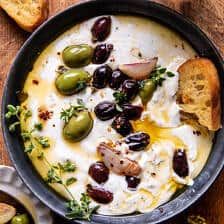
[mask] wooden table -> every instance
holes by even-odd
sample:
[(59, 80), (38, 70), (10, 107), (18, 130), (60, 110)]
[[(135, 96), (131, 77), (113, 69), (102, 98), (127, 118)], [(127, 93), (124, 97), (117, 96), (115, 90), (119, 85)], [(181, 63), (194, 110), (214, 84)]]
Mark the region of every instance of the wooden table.
[[(224, 56), (224, 0), (156, 0), (156, 1), (164, 4), (186, 15), (202, 28), (214, 42), (219, 49), (222, 55)], [(186, 223), (186, 218), (188, 214), (198, 214), (206, 218), (209, 224), (224, 224), (224, 173), (222, 173), (213, 185), (211, 189), (194, 205), (184, 213), (169, 222), (171, 224), (182, 224)], [(0, 9), (0, 98), (2, 95), (2, 91), (5, 79), (10, 66), (18, 50), (29, 35), (23, 31)], [(78, 1), (76, 0), (50, 0), (50, 16), (51, 16)], [(10, 161), (3, 143), (2, 135), (0, 137), (0, 164), (11, 165)], [(65, 223), (64, 221), (57, 219), (57, 223)]]

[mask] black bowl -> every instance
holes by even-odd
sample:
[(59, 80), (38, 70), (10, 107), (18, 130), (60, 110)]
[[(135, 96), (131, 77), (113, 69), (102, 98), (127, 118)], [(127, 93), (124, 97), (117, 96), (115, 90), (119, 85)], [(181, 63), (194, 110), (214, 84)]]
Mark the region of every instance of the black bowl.
[[(34, 62), (38, 55), (44, 48), (48, 44), (64, 31), (77, 23), (85, 20), (89, 18), (105, 14), (133, 14), (147, 17), (165, 25), (176, 31), (192, 45), (199, 55), (211, 59), (217, 67), (220, 77), (221, 86), (223, 86), (224, 76), (220, 76), (224, 73), (224, 69), (221, 57), (212, 43), (200, 29), (181, 15), (161, 5), (145, 0), (90, 0), (73, 6), (55, 16), (42, 25), (37, 31), (33, 33), (20, 50), (10, 70), (5, 86), (2, 104), (2, 125), (5, 142), (12, 161), (20, 176), (33, 193), (44, 203), (54, 211), (62, 216), (66, 213), (65, 201), (48, 187), (40, 177), (23, 151), (23, 146), (18, 136), (9, 133), (4, 115), (6, 111), (6, 105), (10, 104), (17, 105), (18, 103), (16, 95), (16, 91), (22, 88), (27, 74), (32, 68)], [(158, 223), (166, 220), (178, 214), (195, 202), (211, 185), (214, 181), (223, 167), (224, 161), (224, 129), (217, 131), (212, 151), (203, 170), (196, 179), (194, 185), (188, 188), (180, 195), (174, 199), (151, 212), (144, 214), (137, 214), (121, 216), (113, 216), (93, 215), (93, 223), (106, 223), (111, 224), (130, 223)], [(224, 90), (222, 87), (222, 111), (223, 109), (223, 94)]]

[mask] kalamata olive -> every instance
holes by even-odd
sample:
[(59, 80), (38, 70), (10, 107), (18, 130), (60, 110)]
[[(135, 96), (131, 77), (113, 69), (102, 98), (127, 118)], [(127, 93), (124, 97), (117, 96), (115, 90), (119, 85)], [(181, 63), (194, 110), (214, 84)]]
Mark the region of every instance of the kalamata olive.
[(101, 45), (97, 45), (94, 50), (92, 61), (95, 64), (101, 64), (105, 62), (106, 62), (109, 57), (111, 52), (113, 49), (113, 45), (111, 44), (99, 44)]
[(104, 189), (104, 188), (93, 186), (89, 184), (87, 186), (87, 194), (95, 201), (99, 203), (106, 204), (110, 203), (113, 199), (113, 193), (111, 193), (111, 192)]
[(105, 88), (106, 86), (107, 85), (112, 73), (112, 69), (107, 65), (104, 65), (99, 67), (94, 71), (92, 84), (95, 88), (102, 89), (100, 88)]
[(62, 58), (64, 62), (68, 67), (75, 68), (84, 66), (89, 64), (91, 61), (93, 53), (93, 48), (90, 46), (86, 44), (81, 44), (79, 45), (72, 45), (65, 48), (62, 53)]
[(111, 19), (108, 15), (108, 17), (102, 17), (96, 20), (92, 28), (91, 27), (92, 37), (93, 41), (103, 41), (107, 38), (110, 33), (111, 27)]
[(14, 217), (11, 221), (10, 223), (13, 224), (29, 224), (29, 219), (27, 214), (20, 214), (22, 215), (18, 215), (14, 216)]
[(187, 163), (187, 158), (185, 150), (179, 149), (175, 151), (173, 158), (173, 168), (176, 174), (179, 176), (183, 178), (187, 176), (188, 176), (189, 172), (188, 161)]
[(129, 120), (121, 114), (121, 115), (116, 116), (112, 123), (111, 127), (117, 131), (117, 132), (123, 136), (126, 136), (132, 132), (133, 132), (133, 128)]
[(89, 167), (89, 169), (88, 174), (98, 183), (100, 184), (106, 182), (108, 180), (109, 176), (109, 170), (105, 165), (103, 162), (97, 162), (93, 164)]
[(126, 96), (128, 100), (133, 100), (137, 94), (139, 89), (138, 83), (134, 80), (132, 80), (128, 79), (130, 80), (125, 80), (123, 84), (122, 85), (122, 91)]
[(141, 99), (141, 100), (144, 105), (147, 104), (148, 101), (152, 98), (153, 94), (156, 89), (156, 85), (150, 80), (145, 80), (145, 82), (144, 80), (142, 84), (144, 85), (140, 88), (139, 93), (139, 95)]
[(128, 188), (135, 189), (136, 189), (140, 182), (140, 178), (139, 178), (132, 176), (126, 176), (125, 178), (128, 185)]
[(142, 114), (143, 108), (141, 106), (133, 105), (129, 103), (125, 103), (121, 105), (122, 109), (123, 109), (123, 113), (126, 118), (130, 120), (135, 120), (140, 118), (141, 116), (141, 112)]
[(61, 94), (66, 95), (71, 95), (79, 92), (85, 88), (89, 80), (89, 73), (82, 69), (70, 69), (64, 73), (59, 75), (56, 79), (55, 81), (55, 85), (57, 89)]
[(144, 150), (149, 143), (150, 139), (150, 136), (146, 133), (140, 132), (136, 132), (138, 133), (134, 133), (129, 135), (125, 138), (125, 142), (129, 147), (130, 150), (135, 151), (139, 151)]
[(113, 71), (113, 72), (109, 81), (109, 85), (111, 88), (116, 90), (120, 88), (120, 87), (127, 78), (128, 80), (128, 76), (127, 76), (122, 72), (120, 70), (117, 70)]
[(113, 103), (108, 101), (104, 101), (102, 102), (97, 105), (96, 106), (94, 110), (95, 113), (97, 117), (98, 118), (103, 121), (111, 119), (117, 114), (116, 105)]
[(64, 138), (70, 141), (75, 142), (81, 141), (83, 139), (89, 134), (92, 129), (93, 125), (93, 120), (89, 112), (87, 111), (82, 111), (77, 114), (77, 115), (72, 117), (65, 125), (63, 129), (63, 134)]

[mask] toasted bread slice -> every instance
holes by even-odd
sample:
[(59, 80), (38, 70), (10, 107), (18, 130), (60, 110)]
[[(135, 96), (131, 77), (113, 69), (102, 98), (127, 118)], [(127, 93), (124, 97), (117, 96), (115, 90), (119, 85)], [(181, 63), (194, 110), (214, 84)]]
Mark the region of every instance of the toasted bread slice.
[(213, 63), (209, 59), (203, 58), (196, 58), (194, 59), (190, 59), (180, 66), (178, 70), (179, 74), (179, 88), (177, 94), (177, 101), (185, 114), (189, 114), (191, 119), (196, 119), (201, 125), (206, 127), (210, 130), (214, 131), (219, 129), (221, 125), (220, 123), (221, 118), (220, 97), (220, 86), (218, 74), (217, 70)]
[(4, 203), (0, 203), (0, 222), (1, 224), (8, 223), (16, 214), (16, 209), (14, 207)]
[(49, 6), (48, 0), (0, 0), (0, 5), (6, 12), (10, 17), (12, 17), (21, 28), (29, 32), (31, 32), (35, 30), (43, 21), (47, 19), (48, 15), (48, 4)]

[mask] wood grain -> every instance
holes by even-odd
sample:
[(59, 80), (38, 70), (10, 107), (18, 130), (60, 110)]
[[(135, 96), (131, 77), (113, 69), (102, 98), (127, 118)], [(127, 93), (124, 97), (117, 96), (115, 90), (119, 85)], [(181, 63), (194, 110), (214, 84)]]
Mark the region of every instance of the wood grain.
[[(187, 16), (202, 28), (213, 41), (219, 49), (224, 57), (224, 0), (156, 0), (156, 1), (168, 6), (182, 13)], [(29, 34), (23, 31), (0, 9), (0, 97), (2, 97), (2, 91), (5, 79), (10, 66), (18, 50), (29, 35)], [(186, 218), (188, 214), (199, 214), (203, 216), (207, 219), (208, 224), (224, 224), (224, 194), (223, 196), (224, 188), (224, 172), (216, 181), (210, 190), (193, 206), (185, 212), (185, 213), (166, 223), (173, 224), (182, 224), (186, 223)], [(78, 1), (76, 0), (50, 0), (50, 16), (51, 16)], [(11, 164), (5, 148), (3, 142), (2, 136), (0, 136), (0, 164), (10, 165)], [(60, 221), (60, 223), (65, 223), (64, 221)], [(57, 217), (57, 224), (59, 220)]]

